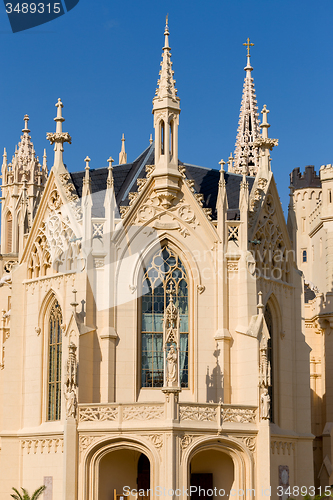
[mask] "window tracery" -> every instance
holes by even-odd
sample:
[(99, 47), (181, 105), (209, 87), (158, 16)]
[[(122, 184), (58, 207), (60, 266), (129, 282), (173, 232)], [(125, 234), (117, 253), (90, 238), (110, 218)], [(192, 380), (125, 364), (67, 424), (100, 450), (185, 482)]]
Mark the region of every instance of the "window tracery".
[(42, 276), (46, 276), (49, 268), (54, 267), (54, 272), (58, 272), (62, 269), (65, 270), (72, 270), (75, 266), (74, 264), (80, 253), (80, 242), (66, 220), (63, 220), (59, 214), (53, 212), (43, 224), (33, 245), (28, 264), (28, 278), (30, 279)]
[(48, 381), (47, 420), (50, 421), (60, 420), (61, 414), (61, 375), (62, 353), (62, 332), (61, 328), (62, 322), (62, 313), (59, 303), (55, 301), (50, 311), (48, 329)]
[(142, 281), (142, 310), (141, 333), (141, 387), (162, 387), (164, 378), (163, 343), (163, 320), (165, 311), (170, 301), (170, 296), (167, 292), (171, 286), (174, 291), (173, 301), (179, 312), (180, 322), (180, 387), (188, 387), (188, 283), (186, 271), (180, 259), (166, 243), (153, 255), (148, 266), (144, 270)]
[(268, 193), (262, 215), (260, 220), (252, 242), (252, 253), (255, 259), (257, 273), (259, 277), (269, 278), (289, 282), (290, 263), (289, 262), (289, 253), (286, 247), (282, 231), (276, 219), (275, 211), (275, 203), (272, 195)]

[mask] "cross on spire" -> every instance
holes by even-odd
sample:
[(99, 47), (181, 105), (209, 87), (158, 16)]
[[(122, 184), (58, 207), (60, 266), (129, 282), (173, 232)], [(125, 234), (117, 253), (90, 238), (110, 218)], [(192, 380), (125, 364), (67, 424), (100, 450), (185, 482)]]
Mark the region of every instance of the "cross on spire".
[(247, 56), (250, 57), (250, 47), (254, 46), (254, 43), (250, 43), (250, 38), (247, 38), (247, 43), (243, 43), (243, 45), (247, 47)]

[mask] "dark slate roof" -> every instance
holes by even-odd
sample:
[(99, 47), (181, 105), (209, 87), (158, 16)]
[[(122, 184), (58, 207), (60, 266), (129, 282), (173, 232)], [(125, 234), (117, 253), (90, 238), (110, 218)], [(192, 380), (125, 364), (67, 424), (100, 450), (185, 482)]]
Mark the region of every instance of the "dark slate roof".
[[(154, 144), (152, 144), (133, 162), (129, 164), (114, 166), (113, 171), (115, 194), (118, 206), (124, 205), (128, 205), (128, 193), (137, 191), (138, 187), (136, 182), (137, 178), (142, 178), (146, 177), (145, 166), (154, 164)], [(178, 162), (186, 167), (186, 177), (194, 182), (195, 191), (204, 195), (203, 206), (212, 209), (212, 217), (216, 220), (216, 205), (218, 190), (219, 176), (220, 178), (219, 170)], [(92, 213), (93, 217), (104, 217), (104, 207), (103, 209), (108, 171), (106, 166), (105, 168), (95, 169), (90, 170), (91, 185), (93, 201)], [(228, 203), (228, 219), (239, 219), (239, 194), (242, 175), (238, 174), (225, 173), (226, 186)], [(78, 195), (81, 199), (82, 195), (83, 180), (85, 175), (85, 171), (75, 172), (70, 174)], [(246, 177), (251, 191), (254, 181), (254, 177)]]
[[(137, 190), (131, 188), (133, 181), (138, 173), (143, 177), (140, 173), (143, 169), (145, 173), (145, 166), (154, 163), (154, 148), (150, 145), (134, 162), (113, 167), (114, 186), (116, 199), (118, 206), (129, 203), (123, 203), (122, 199), (126, 191), (127, 186), (132, 191)], [(108, 174), (108, 168), (90, 169), (91, 188), (93, 202), (92, 215), (94, 217), (104, 217), (104, 210), (103, 206), (105, 197), (105, 192)], [(85, 171), (70, 173), (73, 183), (80, 198), (82, 197), (83, 180), (85, 175)]]
[(316, 296), (315, 292), (307, 285), (305, 283), (304, 288), (304, 297), (305, 303), (307, 303), (315, 298)]

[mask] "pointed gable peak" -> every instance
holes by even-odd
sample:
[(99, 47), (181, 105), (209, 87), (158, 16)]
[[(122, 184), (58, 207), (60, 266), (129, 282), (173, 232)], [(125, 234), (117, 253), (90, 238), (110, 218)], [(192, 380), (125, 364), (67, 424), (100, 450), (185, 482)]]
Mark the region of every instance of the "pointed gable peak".
[(22, 130), (23, 135), (21, 136), (21, 140), (18, 145), (17, 154), (18, 161), (20, 167), (28, 167), (32, 161), (37, 164), (37, 160), (33, 144), (31, 140), (31, 136), (29, 135), (30, 131), (28, 128), (29, 115), (25, 115), (24, 118), (25, 126)]
[(258, 109), (256, 95), (254, 85), (254, 81), (251, 75), (253, 69), (250, 62), (250, 47), (254, 46), (248, 37), (247, 43), (242, 44), (247, 47), (247, 64), (244, 69), (246, 73), (244, 81), (242, 98), (240, 112), (238, 128), (235, 147), (235, 152), (234, 173), (242, 173), (242, 169), (241, 158), (244, 153), (247, 158), (247, 175), (255, 175), (259, 166), (259, 149), (253, 145), (254, 141), (260, 136), (260, 129)]
[(158, 101), (170, 99), (179, 106), (179, 97), (177, 97), (177, 90), (175, 87), (175, 81), (173, 77), (174, 73), (172, 68), (171, 55), (171, 50), (169, 44), (169, 38), (168, 15), (166, 18), (166, 24), (164, 33), (165, 39), (162, 56), (161, 69), (159, 73), (158, 85), (155, 96), (153, 100), (154, 106), (155, 108), (155, 103), (158, 99)]

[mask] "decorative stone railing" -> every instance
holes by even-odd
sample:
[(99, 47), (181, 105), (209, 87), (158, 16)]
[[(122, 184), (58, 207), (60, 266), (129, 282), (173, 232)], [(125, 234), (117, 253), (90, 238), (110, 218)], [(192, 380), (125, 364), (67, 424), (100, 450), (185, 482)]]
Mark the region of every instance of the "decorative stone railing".
[(165, 415), (164, 410), (164, 403), (149, 404), (136, 403), (134, 404), (113, 404), (79, 405), (79, 423), (84, 422), (124, 422), (132, 420), (142, 421), (153, 420), (164, 420)]
[[(122, 404), (111, 403), (109, 404), (79, 405), (78, 413), (80, 426), (91, 425), (91, 423), (113, 425), (111, 424), (128, 426), (135, 421), (135, 425), (153, 421), (157, 424), (161, 423), (165, 420), (166, 410), (164, 403), (144, 403)], [(219, 427), (225, 423), (232, 424), (255, 424), (257, 416), (257, 408), (253, 406), (235, 405), (207, 403), (203, 404), (193, 403), (179, 403), (179, 421), (181, 425), (202, 423), (215, 427)]]
[(187, 404), (180, 404), (180, 421), (184, 421), (215, 422), (219, 425), (226, 423), (256, 423), (256, 407), (246, 407), (242, 405), (209, 404), (197, 404), (189, 403)]

